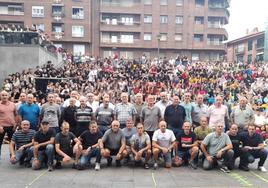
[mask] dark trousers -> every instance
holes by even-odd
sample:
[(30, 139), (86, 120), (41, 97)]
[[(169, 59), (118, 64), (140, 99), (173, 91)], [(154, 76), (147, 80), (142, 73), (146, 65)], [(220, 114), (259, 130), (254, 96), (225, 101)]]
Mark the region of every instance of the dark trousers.
[(256, 158), (259, 158), (260, 159), (258, 165), (259, 166), (263, 166), (267, 157), (268, 153), (267, 150), (263, 149), (257, 150), (248, 150), (243, 148), (241, 151), (240, 161), (240, 165), (245, 166), (246, 166), (250, 163), (253, 163), (254, 162)]
[(11, 127), (3, 127), (4, 131), (4, 132), (0, 134), (0, 156), (1, 154), (1, 148), (4, 138), (5, 134), (7, 133), (9, 139), (10, 141), (14, 132), (13, 130), (13, 126), (9, 126)]

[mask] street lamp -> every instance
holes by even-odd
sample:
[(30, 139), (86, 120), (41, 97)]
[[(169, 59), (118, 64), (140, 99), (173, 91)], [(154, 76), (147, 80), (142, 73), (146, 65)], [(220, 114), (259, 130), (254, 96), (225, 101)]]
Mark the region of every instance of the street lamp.
[(159, 57), (160, 59), (159, 55), (160, 57), (160, 44), (161, 34), (160, 33), (157, 35), (158, 47), (157, 55), (158, 59), (158, 65), (160, 61)]

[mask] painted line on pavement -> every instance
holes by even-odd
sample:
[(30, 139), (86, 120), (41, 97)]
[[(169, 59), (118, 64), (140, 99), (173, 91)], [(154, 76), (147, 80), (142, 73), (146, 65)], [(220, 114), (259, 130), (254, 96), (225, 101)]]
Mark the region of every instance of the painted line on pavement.
[(251, 187), (254, 185), (250, 182), (249, 182), (247, 178), (237, 173), (232, 173), (234, 172), (228, 174), (230, 175), (230, 176), (235, 179), (243, 186), (247, 187)]
[(260, 175), (255, 173), (256, 172), (249, 172), (261, 180), (267, 183), (268, 183), (268, 179), (265, 178)]
[(155, 181), (154, 173), (152, 173), (152, 178), (154, 183), (154, 187), (156, 188), (157, 186), (156, 179)]
[(42, 173), (28, 184), (28, 185), (24, 187), (27, 188), (28, 188), (32, 185), (40, 178), (48, 172), (48, 170), (47, 170)]

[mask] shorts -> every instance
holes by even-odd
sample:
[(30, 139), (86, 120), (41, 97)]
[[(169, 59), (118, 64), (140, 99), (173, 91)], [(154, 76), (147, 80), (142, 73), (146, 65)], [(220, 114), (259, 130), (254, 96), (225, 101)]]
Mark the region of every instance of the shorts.
[(109, 149), (110, 153), (110, 156), (114, 156), (118, 154), (119, 150), (120, 149), (112, 149), (106, 148)]
[[(72, 158), (73, 156), (74, 158), (73, 148), (72, 148), (67, 151), (63, 151), (64, 153), (68, 155), (68, 156)], [(57, 152), (55, 157), (57, 161), (62, 161), (63, 157), (64, 156), (58, 155)]]
[(172, 163), (172, 161), (171, 152), (169, 152), (165, 154), (164, 153), (160, 153), (160, 157), (161, 155), (164, 159), (165, 164), (171, 165)]
[(190, 156), (190, 151), (188, 150), (186, 151), (178, 151), (178, 157), (183, 160), (188, 160), (189, 159), (191, 155)]

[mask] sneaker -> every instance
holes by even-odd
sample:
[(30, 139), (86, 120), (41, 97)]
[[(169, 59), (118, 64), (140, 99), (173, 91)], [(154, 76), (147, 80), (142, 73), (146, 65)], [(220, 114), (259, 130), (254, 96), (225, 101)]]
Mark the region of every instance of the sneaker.
[(145, 162), (144, 167), (145, 169), (149, 169), (150, 168), (147, 162), (146, 164)]
[(249, 171), (249, 167), (244, 165), (239, 165), (239, 169), (245, 171)]
[(259, 170), (262, 172), (267, 172), (267, 171), (264, 166), (259, 166), (258, 169)]
[(108, 158), (107, 159), (107, 166), (111, 166), (112, 164), (112, 158), (110, 157)]
[(121, 164), (120, 160), (116, 160), (116, 167), (121, 167)]
[(219, 169), (223, 172), (226, 173), (230, 173), (230, 170), (225, 166), (223, 166)]
[(96, 163), (95, 166), (95, 170), (98, 171), (100, 170), (100, 163)]
[(194, 168), (192, 169), (197, 169), (197, 165), (192, 161), (189, 161), (189, 167)]
[(53, 166), (52, 165), (48, 165), (48, 170), (49, 172), (53, 171)]
[(154, 163), (154, 166), (153, 166), (155, 170), (158, 168), (158, 164), (156, 163)]

